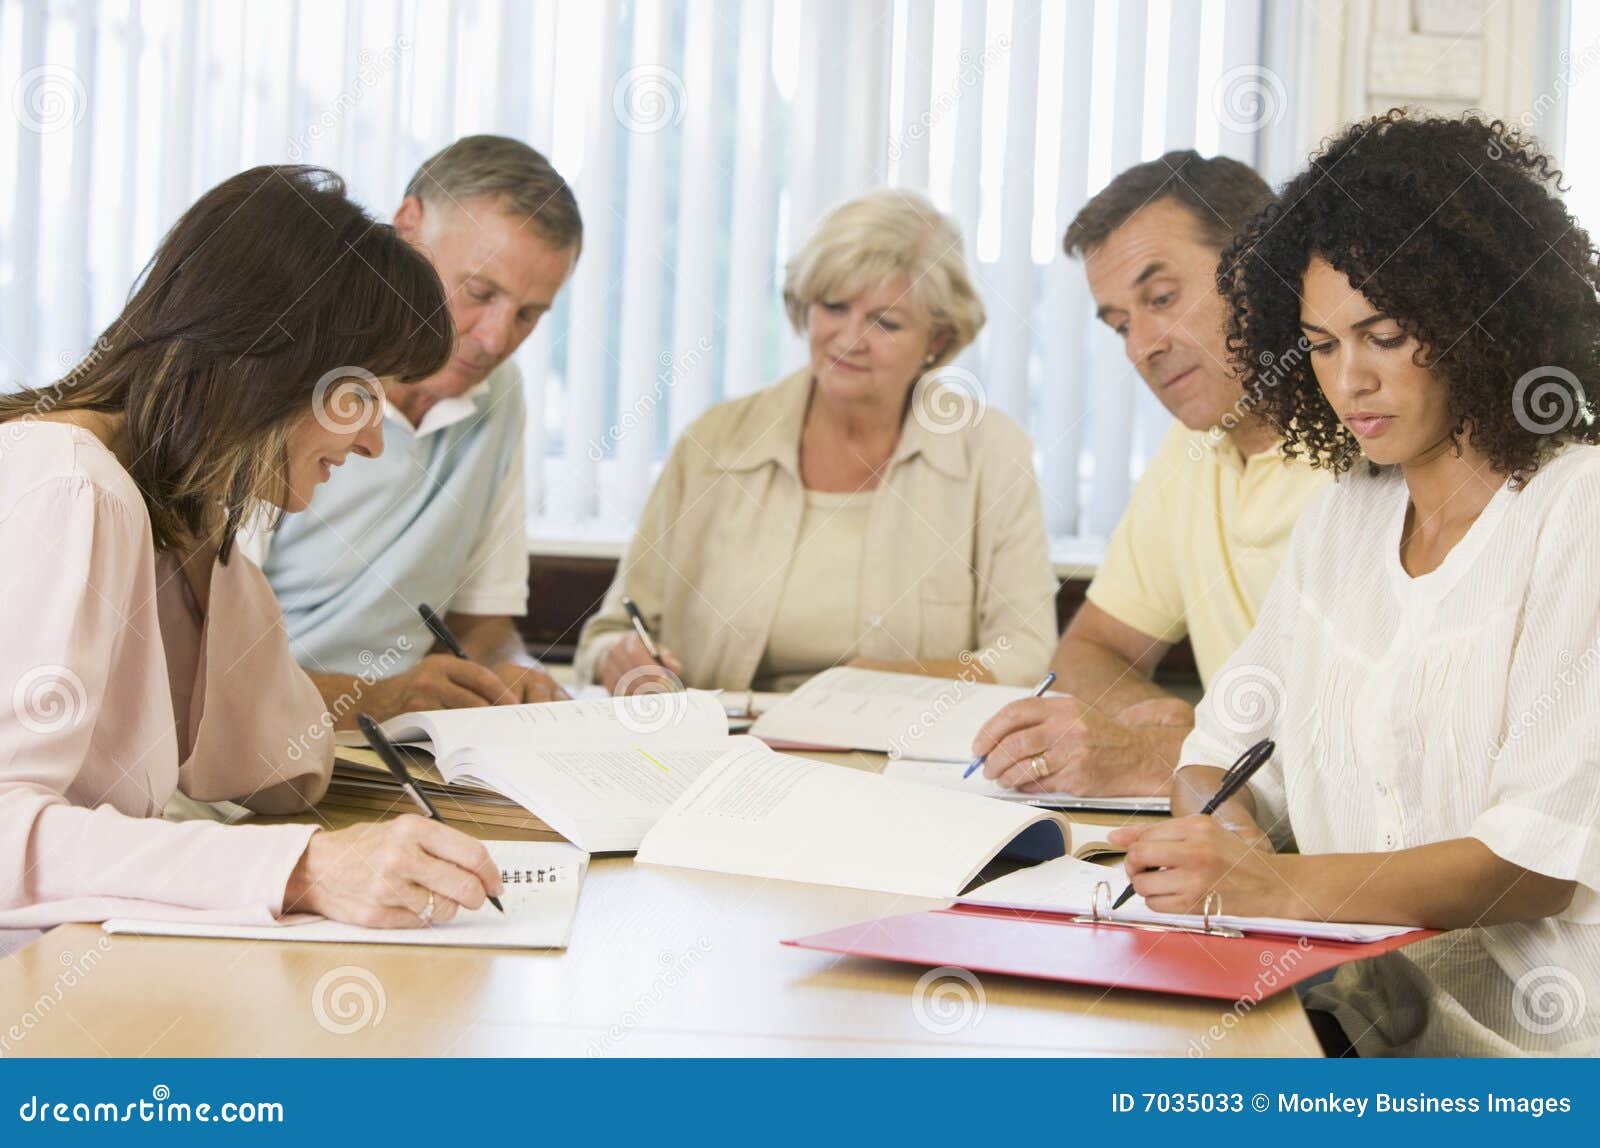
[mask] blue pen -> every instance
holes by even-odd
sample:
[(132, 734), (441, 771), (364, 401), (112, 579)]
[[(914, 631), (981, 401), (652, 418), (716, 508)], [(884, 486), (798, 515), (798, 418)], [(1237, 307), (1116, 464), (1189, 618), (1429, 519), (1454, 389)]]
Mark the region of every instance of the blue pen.
[[(1056, 679), (1056, 674), (1050, 671), (1032, 692), (1032, 698), (1039, 698), (1046, 692)], [(984, 765), (987, 754), (973, 759), (963, 774), (963, 780), (967, 779), (976, 771)]]

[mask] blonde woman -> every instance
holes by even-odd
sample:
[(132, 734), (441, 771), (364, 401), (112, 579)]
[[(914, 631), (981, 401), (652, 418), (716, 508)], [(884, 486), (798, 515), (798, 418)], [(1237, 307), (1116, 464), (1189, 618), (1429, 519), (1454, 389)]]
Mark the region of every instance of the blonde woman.
[(1053, 581), (1029, 437), (1001, 412), (985, 409), (975, 388), (940, 384), (935, 374), (974, 339), (986, 318), (963, 261), (960, 231), (919, 195), (880, 190), (832, 211), (788, 266), (783, 298), (790, 320), (809, 343), (809, 365), (760, 392), (715, 406), (688, 428), (668, 459), (601, 610), (583, 629), (577, 659), (578, 677), (624, 693), (653, 681), (659, 670), (631, 628), (621, 600), (630, 597), (664, 646), (663, 661), (687, 684), (700, 687), (784, 689), (825, 668), (845, 663), (948, 676), (964, 672), (1003, 682), (1031, 685), (1047, 665), (1056, 637)]

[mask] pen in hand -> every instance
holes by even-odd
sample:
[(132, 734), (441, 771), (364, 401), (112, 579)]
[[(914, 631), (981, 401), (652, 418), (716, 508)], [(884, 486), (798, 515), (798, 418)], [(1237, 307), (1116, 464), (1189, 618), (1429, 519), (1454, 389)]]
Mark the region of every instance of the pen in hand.
[(418, 605), (418, 611), (428, 629), (439, 643), (446, 647), (456, 657), (463, 660), (471, 660), (468, 654), (440, 616), (426, 603)]
[[(1056, 674), (1050, 671), (1034, 689), (1031, 696), (1038, 699), (1046, 692), (1056, 679)], [(988, 754), (984, 754), (974, 758), (968, 766), (962, 776), (964, 780), (968, 778), (976, 771), (984, 765)]]
[(633, 628), (648, 654), (656, 664), (670, 675), (671, 671), (662, 659), (659, 648), (635, 603), (628, 597), (624, 596), (621, 601), (623, 608), (628, 615)]
[[(1244, 751), (1226, 773), (1215, 793), (1199, 812), (1206, 816), (1212, 815), (1219, 807), (1237, 793), (1272, 756), (1275, 751), (1275, 743), (1270, 739), (1263, 739)], [(1132, 880), (1112, 905), (1112, 909), (1120, 908), (1134, 893)]]
[[(364, 712), (357, 715), (358, 724), (369, 744), (399, 783), (403, 791), (431, 821), (447, 824), (427, 797), (414, 782), (394, 744), (383, 731), (377, 722)], [(493, 895), (488, 895), (489, 902), (503, 914), (505, 910), (499, 899)]]

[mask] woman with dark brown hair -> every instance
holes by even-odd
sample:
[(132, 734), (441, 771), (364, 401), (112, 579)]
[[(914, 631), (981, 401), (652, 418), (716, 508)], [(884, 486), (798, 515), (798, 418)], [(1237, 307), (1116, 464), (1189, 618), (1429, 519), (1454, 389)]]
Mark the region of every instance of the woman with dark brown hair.
[(339, 177), (311, 167), (258, 167), (229, 179), (200, 199), (168, 233), (123, 310), (72, 374), (49, 386), (0, 397), (0, 761), (0, 927), (33, 927), (126, 913), (146, 916), (204, 911), (219, 919), (252, 921), (300, 910), (371, 926), (410, 926), (479, 905), (500, 883), (481, 844), (415, 816), (328, 833), (309, 825), (244, 826), (160, 820), (175, 789), (201, 800), (233, 799), (264, 813), (303, 810), (326, 790), (332, 743), (306, 735), (324, 723), (323, 701), (290, 654), (278, 606), (260, 570), (233, 550), (234, 535), (251, 514), (303, 510), (317, 484), (349, 456), (381, 453), (381, 380), (426, 378), (448, 361), (453, 339), (442, 287), (428, 260), (347, 198)]

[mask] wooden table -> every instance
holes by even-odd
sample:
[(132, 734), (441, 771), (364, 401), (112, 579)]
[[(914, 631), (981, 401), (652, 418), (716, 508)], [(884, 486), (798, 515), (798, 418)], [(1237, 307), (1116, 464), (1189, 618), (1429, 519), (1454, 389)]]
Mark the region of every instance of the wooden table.
[(592, 862), (569, 947), (565, 952), (521, 952), (104, 936), (89, 924), (58, 928), (0, 963), (0, 1053), (19, 1056), (762, 1055), (1188, 1055), (1192, 1045), (1227, 1056), (1320, 1055), (1318, 1046), (1294, 992), (1282, 992), (1223, 1024), (1231, 1003), (968, 974), (925, 981), (926, 969), (784, 948), (778, 940), (942, 903), (825, 887), (633, 865), (632, 858), (604, 857)]

